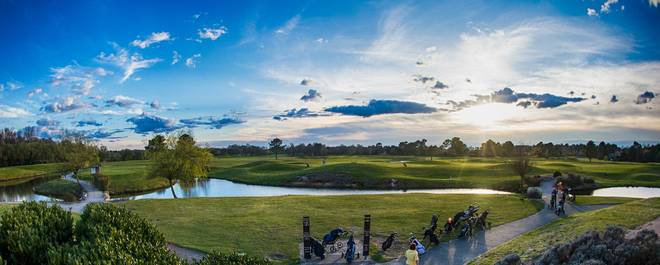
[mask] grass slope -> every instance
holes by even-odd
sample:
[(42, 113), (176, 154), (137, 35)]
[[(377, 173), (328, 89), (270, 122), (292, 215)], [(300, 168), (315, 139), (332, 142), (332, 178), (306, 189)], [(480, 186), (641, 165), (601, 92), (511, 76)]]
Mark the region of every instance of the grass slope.
[[(111, 195), (136, 193), (160, 189), (168, 187), (169, 183), (167, 179), (163, 178), (153, 178), (148, 175), (150, 163), (148, 160), (138, 160), (134, 161), (126, 161), (102, 163), (101, 168), (101, 173), (109, 178), (109, 191)], [(81, 178), (84, 179), (91, 180), (92, 176), (89, 170), (80, 171)]]
[[(536, 213), (542, 205), (535, 202), (524, 200), (512, 195), (440, 195), (418, 194), (400, 194), (394, 195), (313, 196), (289, 196), (262, 198), (258, 197), (238, 198), (205, 198), (162, 200), (143, 200), (123, 202), (124, 206), (153, 222), (165, 235), (167, 240), (181, 246), (209, 252), (213, 250), (224, 252), (240, 251), (255, 255), (259, 255), (286, 260), (297, 260), (298, 245), (302, 240), (302, 215), (310, 215), (312, 235), (319, 239), (332, 228), (339, 227), (352, 230), (361, 238), (363, 215), (368, 213), (372, 215), (372, 234), (376, 240), (383, 239), (392, 232), (396, 231), (404, 238), (411, 232), (421, 233), (422, 226), (428, 225), (432, 214), (437, 213), (442, 219), (452, 216), (472, 203), (491, 209), (490, 221), (495, 225), (506, 223)], [(402, 243), (406, 239), (400, 239), (390, 252), (398, 256), (406, 246)]]
[(57, 175), (61, 173), (61, 164), (55, 163), (50, 164), (42, 164), (21, 166), (3, 167), (0, 168), (0, 184), (4, 186), (1, 182), (10, 182), (13, 184), (19, 184), (19, 183), (40, 177)]
[(66, 201), (77, 201), (82, 194), (83, 190), (77, 183), (70, 181), (62, 179), (56, 179), (54, 180), (48, 181), (40, 184), (34, 187), (34, 191), (39, 194), (57, 198), (62, 199)]
[(606, 226), (611, 225), (620, 225), (628, 228), (632, 228), (653, 220), (660, 215), (660, 198), (652, 198), (654, 199), (639, 200), (591, 212), (580, 213), (564, 218), (558, 220), (522, 235), (485, 253), (470, 263), (471, 265), (482, 264), (493, 264), (509, 253), (515, 252), (520, 255), (523, 260), (530, 260), (539, 255), (548, 248), (556, 244), (570, 241), (590, 230), (603, 231)]
[(606, 197), (592, 196), (578, 195), (576, 198), (575, 204), (582, 205), (608, 204), (618, 204), (630, 202), (637, 200), (641, 200), (636, 198), (616, 197)]

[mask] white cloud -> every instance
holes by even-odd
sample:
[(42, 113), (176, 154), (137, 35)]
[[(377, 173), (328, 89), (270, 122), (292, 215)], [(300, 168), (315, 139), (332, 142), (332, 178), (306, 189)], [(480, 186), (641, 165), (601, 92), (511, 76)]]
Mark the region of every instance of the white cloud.
[(119, 81), (122, 83), (129, 79), (133, 74), (141, 69), (146, 69), (163, 60), (159, 58), (149, 59), (143, 59), (139, 53), (134, 53), (130, 56), (128, 51), (115, 43), (112, 44), (116, 51), (116, 53), (106, 54), (102, 51), (96, 58), (98, 62), (104, 63), (111, 64), (115, 65), (119, 67), (124, 71), (122, 79)]
[(275, 31), (276, 34), (286, 35), (288, 34), (296, 28), (298, 24), (300, 19), (300, 15), (296, 15), (290, 19), (282, 26)]
[(177, 51), (173, 51), (172, 62), (171, 60), (171, 65), (174, 65), (178, 63), (181, 58), (181, 56)]
[(209, 39), (213, 41), (217, 40), (219, 37), (227, 33), (227, 28), (223, 26), (216, 28), (205, 28), (198, 30), (198, 37), (201, 39)]
[(0, 92), (6, 89), (10, 90), (11, 91), (19, 89), (23, 87), (23, 85), (19, 82), (11, 81), (9, 81), (5, 83), (0, 83)]
[(327, 41), (329, 40), (322, 38), (318, 38), (317, 37), (316, 42), (321, 44), (329, 42)]
[(201, 54), (196, 54), (186, 59), (185, 64), (188, 68), (196, 68), (196, 63), (195, 59), (202, 57), (201, 56)]
[(118, 95), (110, 99), (105, 102), (108, 106), (131, 107), (135, 105), (140, 105), (145, 104), (145, 102), (141, 100), (136, 99), (126, 96), (120, 95)]
[(41, 110), (47, 113), (59, 113), (79, 110), (91, 107), (91, 105), (86, 103), (80, 102), (80, 97), (69, 96), (65, 98), (49, 103), (41, 107)]
[(590, 8), (587, 8), (587, 15), (590, 16), (598, 16), (598, 12), (594, 9)]
[(27, 116), (33, 115), (31, 113), (26, 110), (21, 108), (13, 107), (1, 104), (0, 105), (0, 118), (15, 118)]
[(611, 9), (611, 6), (619, 2), (617, 1), (619, 0), (608, 0), (602, 4), (600, 9), (601, 13), (609, 13)]
[(153, 44), (164, 41), (171, 40), (171, 37), (169, 32), (153, 32), (147, 39), (143, 40), (136, 39), (131, 43), (134, 47), (135, 46), (139, 47), (143, 49), (148, 47)]
[(41, 94), (43, 93), (43, 89), (41, 88), (37, 88), (33, 90), (29, 92), (28, 92), (27, 96), (29, 97), (27, 98), (31, 98), (36, 95)]

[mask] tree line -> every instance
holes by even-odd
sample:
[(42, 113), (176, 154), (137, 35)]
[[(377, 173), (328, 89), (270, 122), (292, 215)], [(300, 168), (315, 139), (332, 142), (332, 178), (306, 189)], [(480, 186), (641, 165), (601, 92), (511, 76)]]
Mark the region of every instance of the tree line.
[[(635, 142), (630, 146), (621, 147), (611, 143), (590, 141), (584, 144), (557, 144), (540, 142), (533, 145), (515, 144), (511, 141), (499, 142), (488, 140), (478, 146), (467, 146), (460, 137), (452, 137), (437, 145), (429, 143), (426, 139), (401, 142), (397, 145), (385, 145), (381, 143), (370, 145), (343, 145), (331, 146), (321, 143), (296, 144), (276, 138), (271, 141), (268, 146), (247, 145), (231, 145), (219, 148), (210, 148), (209, 151), (216, 156), (256, 156), (272, 154), (285, 154), (291, 156), (365, 155), (389, 155), (439, 157), (461, 156), (506, 157), (522, 155), (547, 158), (572, 156), (615, 161), (646, 162), (660, 162), (660, 144), (645, 145)], [(65, 137), (59, 140), (38, 138), (28, 130), (17, 131), (6, 128), (0, 131), (0, 167), (46, 163), (67, 162), (66, 150), (71, 147), (71, 139), (80, 139), (80, 136)], [(147, 152), (142, 149), (109, 150), (104, 146), (97, 146), (99, 161), (105, 162), (148, 159)]]
[[(23, 130), (17, 131), (9, 128), (5, 128), (0, 131), (0, 167), (49, 163), (61, 163), (67, 161), (67, 150), (71, 147), (71, 143), (82, 140), (82, 136), (74, 134), (67, 135), (58, 140), (40, 138), (35, 135), (32, 130)], [(109, 150), (104, 146), (98, 146), (97, 150), (100, 161), (116, 161), (137, 160), (146, 159), (145, 150), (133, 150), (129, 149), (117, 150)]]

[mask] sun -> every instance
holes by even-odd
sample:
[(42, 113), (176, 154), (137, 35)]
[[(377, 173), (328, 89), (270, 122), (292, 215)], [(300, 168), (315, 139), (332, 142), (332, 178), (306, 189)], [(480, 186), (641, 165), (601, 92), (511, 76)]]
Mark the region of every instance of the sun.
[(521, 116), (524, 109), (510, 104), (498, 103), (488, 103), (482, 105), (471, 107), (454, 113), (454, 117), (457, 122), (463, 123), (475, 126), (484, 130), (492, 130), (507, 127), (507, 122), (514, 118)]

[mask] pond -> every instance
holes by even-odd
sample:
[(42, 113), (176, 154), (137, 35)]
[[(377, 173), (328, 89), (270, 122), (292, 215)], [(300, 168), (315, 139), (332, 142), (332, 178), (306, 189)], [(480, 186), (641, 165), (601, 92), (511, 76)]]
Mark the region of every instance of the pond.
[(38, 178), (29, 181), (18, 184), (12, 185), (4, 185), (0, 183), (0, 202), (9, 202), (32, 201), (49, 201), (53, 200), (49, 197), (40, 195), (34, 193), (33, 187), (41, 183), (53, 179), (51, 178)]
[(622, 197), (641, 198), (645, 198), (660, 197), (660, 188), (646, 187), (614, 187), (608, 188), (597, 189), (593, 191), (592, 196), (611, 197)]
[[(183, 187), (179, 184), (174, 184), (174, 190), (179, 198), (204, 197), (247, 197), (297, 195), (344, 195), (367, 194), (389, 194), (412, 193), (455, 194), (509, 194), (508, 192), (486, 189), (418, 189), (403, 191), (405, 190), (364, 190), (342, 189), (326, 189), (266, 186), (243, 184), (220, 179), (199, 180), (190, 187)], [(148, 199), (164, 199), (173, 198), (170, 187), (159, 191), (141, 195), (119, 197), (115, 199), (125, 200)]]

